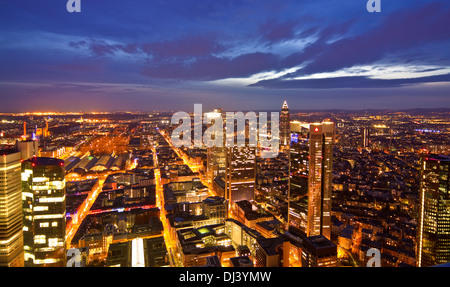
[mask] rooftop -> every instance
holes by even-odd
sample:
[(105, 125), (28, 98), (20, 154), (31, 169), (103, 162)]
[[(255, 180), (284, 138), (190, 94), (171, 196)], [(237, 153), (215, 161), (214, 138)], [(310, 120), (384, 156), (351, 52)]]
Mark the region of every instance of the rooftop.
[(64, 166), (64, 161), (60, 159), (47, 157), (34, 157), (24, 161), (25, 162), (29, 162), (39, 166), (48, 165), (57, 165)]

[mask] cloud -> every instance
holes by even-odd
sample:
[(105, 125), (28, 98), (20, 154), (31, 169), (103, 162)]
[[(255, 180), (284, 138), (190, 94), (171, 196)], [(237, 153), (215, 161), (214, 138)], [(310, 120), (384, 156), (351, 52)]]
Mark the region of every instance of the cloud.
[(271, 18), (267, 21), (259, 28), (262, 39), (267, 41), (271, 43), (277, 42), (282, 40), (291, 39), (295, 36), (296, 32), (296, 27), (300, 21), (291, 20), (281, 23), (276, 19)]
[(251, 53), (239, 56), (231, 59), (212, 56), (197, 59), (191, 63), (185, 64), (184, 62), (178, 61), (171, 63), (166, 63), (152, 67), (145, 67), (142, 72), (143, 75), (154, 78), (175, 79), (190, 80), (207, 81), (230, 78), (237, 77), (248, 77), (262, 71), (268, 71), (277, 64), (279, 60), (276, 55), (268, 53)]
[[(292, 67), (294, 65), (305, 64), (303, 68), (282, 76), (278, 79), (264, 80), (251, 85), (272, 88), (303, 88), (376, 87), (393, 87), (402, 85), (440, 80), (448, 81), (448, 77), (442, 75), (446, 64), (450, 64), (448, 57), (450, 45), (450, 10), (441, 3), (433, 2), (422, 7), (405, 9), (387, 15), (380, 25), (363, 33), (353, 36), (348, 36), (330, 43), (327, 41), (345, 33), (355, 21), (351, 20), (339, 25), (331, 25), (320, 31), (318, 40), (300, 52), (291, 54), (283, 59), (280, 68)], [(416, 65), (433, 65), (430, 61), (434, 54), (443, 54), (447, 55), (444, 62), (440, 61), (435, 74), (422, 71), (422, 75), (416, 70), (414, 74), (404, 69), (403, 73), (396, 71), (396, 67)], [(382, 72), (387, 75), (371, 75), (364, 70), (358, 73), (357, 68), (363, 66), (375, 67), (384, 62), (385, 68)], [(413, 79), (383, 81), (383, 77), (388, 78), (417, 78)], [(349, 69), (353, 69), (352, 75), (346, 75)], [(310, 31), (318, 33), (316, 28)], [(438, 45), (429, 45), (435, 43), (441, 43)], [(421, 49), (425, 45), (428, 49)]]
[[(389, 14), (379, 27), (356, 36), (342, 39), (328, 45), (323, 42), (325, 38), (308, 47), (304, 53), (297, 55), (291, 55), (290, 60), (302, 61), (308, 58), (312, 59), (311, 63), (299, 72), (304, 75), (309, 74), (328, 71), (335, 71), (342, 68), (349, 67), (359, 64), (368, 64), (378, 61), (389, 54), (401, 52), (405, 50), (431, 42), (440, 41), (447, 41), (450, 37), (450, 10), (445, 8), (442, 3), (434, 2), (422, 7), (402, 10)], [(324, 33), (328, 37), (330, 32)]]
[(190, 35), (180, 39), (142, 44), (142, 49), (146, 54), (152, 55), (159, 59), (186, 58), (209, 56), (213, 54), (222, 52), (226, 49), (225, 45), (218, 42), (215, 35), (210, 34), (206, 35)]
[(259, 82), (249, 86), (272, 88), (273, 89), (331, 89), (354, 88), (393, 88), (406, 86), (425, 83), (444, 82), (450, 82), (450, 74), (444, 74), (446, 75), (441, 75), (417, 78), (391, 79), (375, 79), (362, 76), (333, 77), (327, 78), (312, 78), (308, 79), (286, 80), (275, 79), (259, 81)]

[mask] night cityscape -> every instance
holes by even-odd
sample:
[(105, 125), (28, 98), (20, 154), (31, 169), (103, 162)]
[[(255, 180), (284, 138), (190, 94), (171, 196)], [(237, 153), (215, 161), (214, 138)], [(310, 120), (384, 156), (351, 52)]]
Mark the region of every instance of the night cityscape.
[[(379, 1), (310, 1), (86, 1), (17, 1), (4, 2), (0, 11), (0, 211), (0, 267), (415, 267), (450, 266), (450, 2), (446, 1), (380, 1), (382, 11), (372, 11)], [(229, 271), (222, 279), (231, 283), (242, 281), (270, 281), (268, 273), (252, 273), (244, 279)], [(213, 277), (200, 277), (189, 273), (176, 275), (178, 281), (213, 282)]]

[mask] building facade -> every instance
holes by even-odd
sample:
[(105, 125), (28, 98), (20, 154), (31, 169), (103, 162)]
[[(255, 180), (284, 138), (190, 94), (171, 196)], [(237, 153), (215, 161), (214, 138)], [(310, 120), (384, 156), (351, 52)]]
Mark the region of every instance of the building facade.
[(417, 229), (417, 234), (416, 263), (418, 267), (424, 267), (442, 264), (450, 262), (450, 183), (449, 179), (450, 175), (450, 157), (435, 155), (427, 155), (422, 159), (421, 166), (421, 179), (419, 205), (419, 217)]
[(328, 122), (322, 123), (314, 123), (310, 125), (309, 154), (308, 194), (308, 211), (307, 236), (323, 235), (330, 240), (331, 233), (331, 205), (332, 183), (332, 170), (333, 154), (334, 132), (334, 123)]
[(246, 200), (254, 200), (255, 190), (256, 168), (256, 147), (244, 146), (246, 147), (231, 147), (227, 148), (226, 174), (225, 177), (225, 193), (224, 197), (228, 200), (230, 205), (237, 201)]
[(66, 220), (66, 209), (64, 167), (64, 161), (54, 158), (34, 157), (27, 160), (22, 163), (22, 184), (23, 218), (24, 253), (25, 266), (62, 267), (66, 265), (66, 244), (65, 240)]
[(289, 150), (291, 139), (290, 118), (290, 114), (288, 106), (286, 101), (284, 101), (281, 111), (280, 118), (280, 151), (284, 152), (289, 153)]
[(20, 177), (21, 169), (21, 153), (14, 149), (0, 151), (1, 154), (0, 159), (0, 267), (20, 267), (24, 266), (22, 223), (22, 193)]
[(322, 235), (318, 235), (316, 236), (311, 236), (304, 239), (302, 243), (302, 267), (337, 267), (337, 246), (332, 242)]

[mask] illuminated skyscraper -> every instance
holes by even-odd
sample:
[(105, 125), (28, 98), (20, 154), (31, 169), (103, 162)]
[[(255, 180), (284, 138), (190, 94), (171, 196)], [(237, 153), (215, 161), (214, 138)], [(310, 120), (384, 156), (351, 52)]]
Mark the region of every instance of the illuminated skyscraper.
[(244, 146), (246, 147), (232, 147), (226, 148), (227, 152), (226, 170), (225, 179), (225, 198), (228, 199), (230, 204), (231, 204), (237, 201), (246, 200), (254, 200), (256, 172), (256, 148), (254, 147)]
[(331, 235), (331, 206), (332, 184), (332, 171), (333, 153), (334, 131), (334, 123), (325, 122), (323, 123), (314, 123), (310, 125), (309, 154), (308, 194), (308, 211), (307, 234), (309, 236), (322, 235), (329, 239)]
[(16, 147), (11, 147), (0, 150), (0, 267), (20, 267), (24, 266), (24, 256), (22, 212), (22, 198), (21, 175), (21, 161), (34, 156), (37, 152), (38, 143), (34, 141), (23, 141), (17, 143)]
[(23, 226), (25, 258), (25, 266), (43, 266), (62, 267), (66, 265), (65, 236), (66, 221), (64, 165), (64, 161), (54, 158), (34, 157), (27, 160), (22, 163), (22, 189), (23, 211)]
[(290, 162), (289, 202), (288, 215), (289, 226), (293, 226), (305, 232), (307, 227), (307, 210), (308, 208), (307, 204), (308, 182), (309, 156), (309, 128), (310, 124), (308, 123), (293, 122), (291, 129), (291, 135)]
[(0, 151), (0, 238), (0, 267), (21, 267), (24, 265), (23, 252), (22, 217), (22, 199), (20, 179), (21, 159), (21, 153), (14, 149)]
[(289, 149), (291, 140), (290, 121), (290, 114), (288, 106), (286, 101), (285, 100), (281, 110), (280, 119), (280, 151), (289, 153)]
[(362, 147), (365, 148), (369, 147), (370, 141), (370, 129), (369, 127), (366, 127), (362, 128)]
[[(224, 177), (226, 168), (226, 149), (223, 144), (222, 148), (217, 146), (207, 147), (207, 174), (206, 172), (207, 181), (211, 184), (216, 177)], [(212, 112), (207, 114), (207, 116), (212, 118), (212, 122), (206, 127), (208, 128), (214, 124), (214, 117), (222, 117), (223, 109), (216, 108)], [(224, 137), (225, 140), (225, 134)]]
[(419, 205), (419, 217), (417, 229), (417, 236), (416, 261), (418, 267), (426, 267), (450, 262), (450, 166), (450, 157), (435, 155), (428, 155), (421, 161), (421, 179)]

